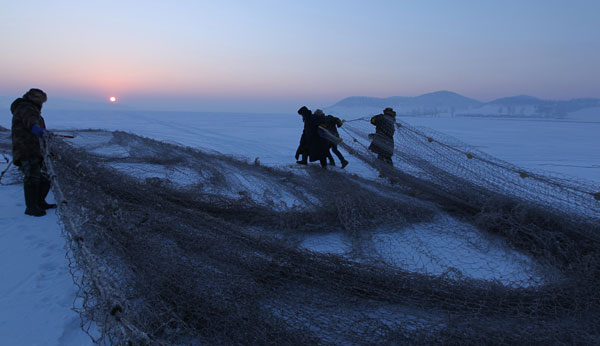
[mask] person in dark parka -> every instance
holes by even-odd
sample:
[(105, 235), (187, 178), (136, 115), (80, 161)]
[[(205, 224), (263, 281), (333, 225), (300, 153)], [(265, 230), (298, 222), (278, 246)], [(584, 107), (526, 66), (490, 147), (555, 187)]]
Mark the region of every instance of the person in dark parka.
[[(307, 133), (309, 130), (307, 129), (310, 123), (310, 119), (312, 115), (312, 111), (310, 111), (305, 105), (298, 110), (298, 114), (302, 115), (302, 120), (304, 124), (304, 128), (302, 134), (299, 145), (297, 149), (295, 157), (298, 164), (306, 165), (308, 160), (309, 152), (309, 143)], [(298, 160), (300, 156), (302, 156), (302, 160)]]
[[(328, 114), (325, 118), (325, 129), (330, 132), (326, 137), (329, 141), (329, 145), (332, 152), (337, 156), (341, 163), (341, 168), (345, 168), (348, 164), (341, 152), (338, 150), (337, 145), (339, 143), (340, 137), (337, 128), (342, 126), (343, 122), (338, 118)], [(331, 166), (336, 164), (330, 152), (328, 150), (328, 158)]]
[(322, 110), (317, 109), (310, 118), (307, 128), (308, 150), (310, 162), (319, 161), (322, 167), (326, 169), (327, 163), (327, 155), (329, 151), (329, 141), (321, 136), (318, 129), (321, 125), (325, 127), (325, 116)]
[(393, 165), (392, 159), (394, 148), (394, 140), (393, 138), (395, 131), (396, 120), (395, 122), (396, 112), (391, 108), (385, 108), (383, 113), (372, 117), (371, 122), (376, 128), (376, 133), (371, 135), (372, 141), (369, 147), (369, 149), (378, 155), (378, 159), (388, 164)]
[(13, 163), (24, 173), (24, 191), (26, 206), (25, 214), (35, 216), (42, 216), (46, 214), (45, 210), (51, 208), (55, 208), (57, 205), (45, 203), (45, 198), (50, 190), (51, 184), (49, 177), (43, 171), (44, 168), (42, 151), (40, 145), (40, 139), (44, 137), (47, 133), (44, 119), (41, 115), (42, 104), (47, 101), (47, 96), (41, 89), (30, 89), (23, 97), (15, 100), (11, 105), (11, 111), (13, 115), (12, 122)]

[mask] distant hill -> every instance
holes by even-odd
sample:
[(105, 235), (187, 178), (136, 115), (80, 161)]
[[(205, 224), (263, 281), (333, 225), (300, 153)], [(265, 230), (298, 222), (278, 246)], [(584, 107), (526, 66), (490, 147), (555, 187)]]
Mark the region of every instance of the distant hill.
[(526, 117), (565, 117), (571, 114), (582, 110), (600, 107), (600, 99), (585, 98), (562, 101), (544, 100), (526, 95), (500, 98), (489, 102), (483, 102), (448, 91), (439, 91), (414, 97), (408, 97), (398, 96), (385, 98), (367, 97), (348, 97), (331, 106), (324, 109), (327, 113), (351, 116), (365, 116), (379, 113), (386, 107), (393, 107), (399, 115), (426, 116), (503, 116)]
[(477, 107), (481, 105), (481, 102), (471, 98), (466, 97), (456, 93), (448, 91), (439, 91), (437, 92), (425, 94), (412, 98), (413, 104), (418, 106), (451, 107), (463, 109), (468, 108)]
[(522, 115), (552, 117), (564, 117), (571, 113), (577, 112), (584, 109), (591, 108), (600, 107), (600, 99), (585, 98), (579, 99), (575, 99), (564, 101), (544, 100), (525, 95), (502, 98), (487, 103), (479, 109), (472, 110), (471, 112), (465, 112), (466, 115), (470, 114), (479, 115)]
[(500, 98), (485, 104), (506, 105), (524, 105), (541, 104), (547, 102), (532, 96), (524, 95), (519, 95), (517, 96)]
[(342, 100), (330, 107), (325, 108), (330, 112), (337, 110), (361, 109), (371, 109), (380, 112), (387, 107), (393, 107), (397, 112), (404, 113), (408, 113), (412, 115), (429, 114), (448, 112), (452, 112), (458, 109), (467, 109), (480, 106), (482, 102), (448, 91), (440, 91), (413, 97), (406, 97), (398, 96), (385, 98), (367, 97), (349, 97)]

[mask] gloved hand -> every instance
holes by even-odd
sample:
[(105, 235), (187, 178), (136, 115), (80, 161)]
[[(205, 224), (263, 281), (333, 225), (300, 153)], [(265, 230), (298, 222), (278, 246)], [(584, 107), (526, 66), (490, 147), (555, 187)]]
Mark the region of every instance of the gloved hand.
[(299, 158), (299, 153), (296, 153), (295, 158), (297, 161)]
[(36, 136), (40, 138), (42, 138), (48, 134), (48, 132), (46, 129), (42, 128), (37, 125), (33, 125), (31, 132)]

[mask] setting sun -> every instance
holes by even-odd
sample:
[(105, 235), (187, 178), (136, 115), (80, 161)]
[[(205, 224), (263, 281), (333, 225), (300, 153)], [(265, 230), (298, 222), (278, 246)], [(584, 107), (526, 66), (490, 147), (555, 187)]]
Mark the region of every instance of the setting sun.
[(116, 102), (117, 100), (118, 99), (114, 96), (110, 96), (112, 97), (109, 97), (109, 101), (112, 103)]

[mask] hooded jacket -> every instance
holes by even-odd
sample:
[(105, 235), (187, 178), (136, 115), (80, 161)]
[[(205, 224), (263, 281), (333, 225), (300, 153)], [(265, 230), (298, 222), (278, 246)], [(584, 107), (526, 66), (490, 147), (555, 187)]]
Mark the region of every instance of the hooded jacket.
[(45, 129), (45, 123), (41, 113), (42, 104), (45, 102), (45, 94), (40, 91), (44, 96), (42, 99), (39, 94), (34, 94), (31, 90), (21, 98), (16, 99), (11, 106), (11, 111), (13, 115), (12, 122), (12, 143), (13, 161), (16, 166), (21, 166), (22, 160), (38, 159), (43, 160), (43, 156), (41, 151), (39, 139), (32, 132), (32, 127), (35, 125)]
[(325, 124), (325, 117), (322, 111), (318, 110), (313, 113), (308, 122), (308, 127), (306, 127), (306, 133), (308, 141), (308, 147), (309, 159), (311, 162), (323, 160), (327, 158), (329, 150), (329, 141), (326, 139), (321, 137), (318, 130), (321, 125)]
[(309, 147), (309, 142), (307, 133), (310, 132), (309, 126), (309, 122), (312, 115), (312, 111), (310, 111), (305, 105), (298, 110), (298, 114), (302, 115), (302, 121), (303, 119), (304, 126), (302, 134), (299, 145), (296, 152), (296, 156), (303, 155), (308, 155)]
[(393, 155), (394, 145), (394, 137), (396, 123), (395, 118), (396, 113), (392, 110), (388, 108), (384, 112), (371, 118), (371, 122), (376, 128), (376, 132), (372, 138), (373, 140), (369, 148), (372, 151), (383, 156), (390, 157)]
[(342, 126), (342, 120), (332, 115), (327, 115), (325, 118), (326, 129), (330, 132), (336, 137), (340, 138), (337, 128)]

